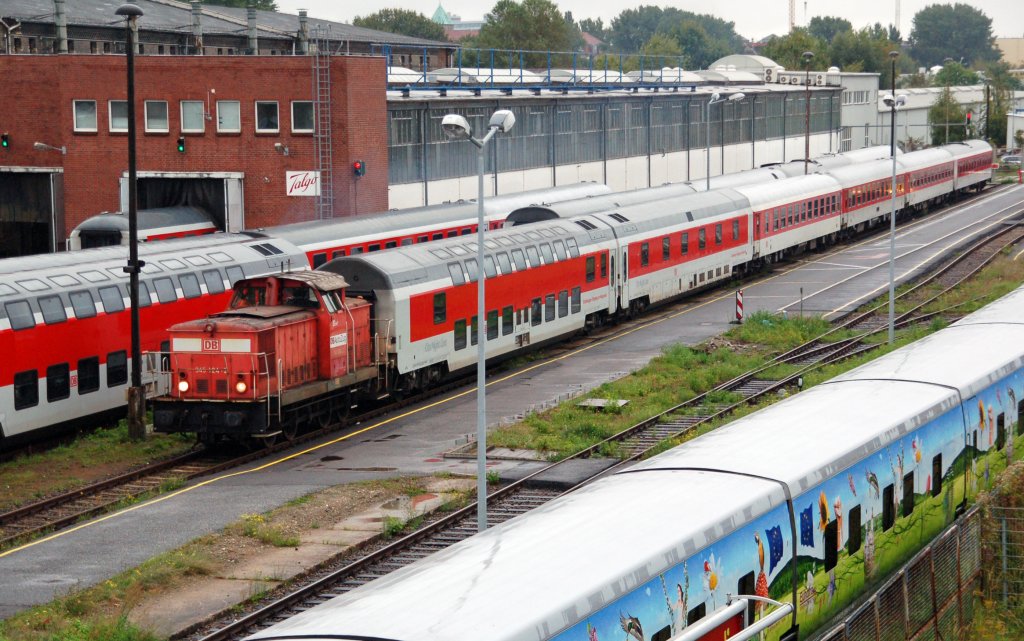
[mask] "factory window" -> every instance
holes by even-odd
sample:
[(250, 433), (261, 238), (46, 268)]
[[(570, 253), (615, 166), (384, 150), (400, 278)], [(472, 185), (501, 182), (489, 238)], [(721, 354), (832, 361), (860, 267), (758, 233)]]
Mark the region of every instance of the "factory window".
[(838, 540), (839, 534), (838, 529), (839, 519), (833, 519), (827, 525), (824, 532), (823, 542), (824, 548), (824, 570), (827, 572), (831, 570), (836, 566), (838, 559)]
[(218, 133), (237, 133), (241, 131), (240, 114), (240, 101), (227, 100), (225, 101), (217, 101), (217, 116), (218, 120), (217, 129)]
[(292, 133), (314, 133), (314, 110), (312, 101), (292, 101), (291, 106)]
[(96, 314), (95, 302), (90, 292), (86, 290), (73, 292), (69, 296), (76, 318), (83, 319), (94, 317)]
[(849, 555), (852, 555), (858, 551), (861, 546), (862, 528), (861, 524), (862, 520), (861, 510), (861, 506), (858, 505), (851, 508), (848, 513), (848, 531), (847, 550)]
[(50, 402), (66, 399), (70, 396), (70, 378), (69, 365), (66, 363), (48, 366), (46, 375), (47, 381), (47, 401)]
[(558, 314), (560, 318), (569, 315), (569, 298), (567, 289), (559, 292), (558, 299)]
[(57, 295), (41, 297), (38, 302), (45, 324), (54, 324), (66, 321), (66, 311), (63, 303)]
[(914, 473), (910, 472), (903, 477), (902, 515), (905, 517), (910, 515), (914, 508), (915, 499), (914, 494)]
[(115, 286), (104, 287), (99, 289), (100, 298), (103, 305), (103, 311), (108, 314), (119, 312), (124, 310), (124, 302), (120, 290)]
[(531, 302), (531, 324), (535, 326), (541, 324), (542, 320), (542, 302), (540, 298), (534, 298)]
[(109, 127), (109, 132), (127, 132), (128, 128), (128, 106), (126, 100), (110, 100), (108, 103)]
[(158, 278), (153, 281), (157, 293), (158, 301), (161, 303), (174, 303), (177, 299), (177, 294), (173, 283), (170, 278)]
[(97, 109), (95, 100), (73, 100), (74, 116), (74, 132), (97, 132)]
[(512, 306), (505, 306), (502, 311), (502, 335), (506, 335), (511, 334), (514, 330), (514, 323), (513, 319), (514, 311)]
[(84, 359), (80, 359), (77, 365), (78, 387), (78, 391), (80, 395), (96, 391), (99, 389), (99, 361), (98, 357), (89, 357)]
[(183, 274), (179, 276), (179, 280), (184, 298), (195, 298), (201, 296), (202, 294), (198, 278), (195, 274)]
[(109, 353), (107, 357), (107, 386), (112, 387), (125, 384), (127, 381), (127, 354), (125, 350)]
[(641, 243), (640, 252), (641, 267), (646, 267), (649, 263), (649, 243)]
[(38, 403), (38, 373), (35, 369), (17, 373), (14, 375), (14, 393), (15, 409), (18, 410), (30, 407), (35, 407)]
[(883, 489), (882, 498), (883, 507), (882, 522), (882, 527), (883, 531), (887, 531), (893, 526), (895, 519), (894, 492), (894, 487), (891, 483)]
[(442, 292), (433, 295), (433, 321), (435, 325), (443, 324), (446, 320), (446, 294)]
[(5, 304), (6, 313), (12, 329), (17, 330), (35, 327), (35, 319), (28, 301), (17, 301), (11, 302)]
[(487, 312), (486, 323), (487, 340), (493, 340), (497, 338), (499, 334), (498, 317), (498, 310), (491, 310)]
[(932, 459), (932, 484), (931, 493), (932, 497), (937, 496), (941, 493), (942, 479), (942, 456), (940, 452)]
[(256, 133), (278, 133), (280, 128), (279, 124), (278, 101), (255, 101)]
[(581, 308), (581, 287), (576, 287), (572, 289), (571, 298), (571, 313), (576, 313), (580, 312)]
[(219, 294), (225, 292), (224, 281), (218, 270), (207, 270), (203, 272), (203, 278), (206, 285), (208, 294)]
[(165, 133), (169, 132), (168, 110), (168, 105), (167, 101), (144, 101), (145, 123), (145, 131), (148, 133)]
[(662, 238), (662, 261), (668, 261), (670, 258), (670, 237), (667, 236)]
[(467, 344), (466, 331), (466, 322), (463, 318), (454, 322), (454, 350), (460, 350), (465, 348)]
[(203, 133), (205, 130), (205, 110), (203, 101), (187, 100), (180, 101), (181, 121), (181, 131), (184, 133)]

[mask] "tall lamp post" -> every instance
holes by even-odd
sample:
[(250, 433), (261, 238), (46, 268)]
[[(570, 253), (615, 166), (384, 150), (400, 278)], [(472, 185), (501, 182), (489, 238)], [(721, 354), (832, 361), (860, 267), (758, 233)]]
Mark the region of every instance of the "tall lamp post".
[(896, 67), (896, 60), (899, 54), (897, 51), (891, 51), (889, 55), (892, 62), (892, 78), (891, 87), (892, 93), (884, 96), (883, 101), (891, 109), (891, 125), (890, 140), (892, 164), (890, 236), (889, 285), (888, 328), (888, 344), (894, 344), (895, 296), (894, 271), (896, 222), (896, 198), (897, 194), (896, 171), (896, 147), (895, 142), (896, 120), (896, 113), (899, 107), (905, 103), (905, 96), (896, 96), (895, 89)]
[(486, 365), (485, 346), (486, 334), (485, 287), (486, 273), (484, 267), (484, 189), (485, 147), (496, 133), (507, 133), (515, 124), (514, 114), (507, 110), (497, 110), (490, 118), (486, 135), (481, 139), (473, 138), (471, 127), (463, 115), (449, 114), (443, 117), (442, 127), (446, 136), (452, 140), (468, 140), (478, 147), (478, 172), (477, 291), (478, 295), (477, 316), (477, 401), (477, 514), (478, 528), (481, 532), (487, 528), (487, 508), (486, 449), (486, 406), (485, 377)]
[(810, 64), (815, 54), (810, 51), (805, 51), (802, 55), (805, 68), (805, 161), (804, 174), (806, 175), (809, 170), (809, 147), (810, 125), (810, 93), (809, 74)]
[(710, 192), (710, 106), (727, 101), (738, 101), (744, 98), (745, 94), (741, 92), (736, 92), (724, 98), (716, 92), (712, 94), (711, 98), (706, 104), (705, 112), (706, 130), (706, 190)]
[(115, 11), (116, 15), (125, 17), (126, 31), (128, 144), (128, 181), (129, 259), (124, 271), (130, 275), (131, 331), (131, 350), (132, 356), (131, 385), (128, 391), (128, 429), (131, 439), (142, 439), (145, 435), (145, 396), (141, 379), (141, 356), (139, 310), (139, 273), (143, 264), (138, 258), (138, 243), (136, 155), (136, 134), (134, 72), (134, 30), (137, 19), (144, 14), (142, 9), (133, 4), (123, 4)]
[[(949, 77), (947, 73), (944, 84), (946, 96), (944, 96), (945, 102), (945, 144), (949, 144), (949, 103), (952, 99), (951, 93), (949, 87)], [(949, 62), (954, 62), (953, 58), (947, 57), (943, 60), (943, 67), (944, 71)]]

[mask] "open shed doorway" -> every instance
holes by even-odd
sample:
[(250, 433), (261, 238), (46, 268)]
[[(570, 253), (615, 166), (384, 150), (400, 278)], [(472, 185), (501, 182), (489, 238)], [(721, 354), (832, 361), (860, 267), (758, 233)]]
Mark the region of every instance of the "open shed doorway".
[(62, 173), (42, 171), (36, 172), (0, 171), (0, 258), (13, 257), (54, 252), (58, 247), (58, 238), (62, 240), (64, 236), (64, 225), (62, 195)]
[[(137, 187), (138, 209), (145, 209), (184, 206), (200, 209), (208, 213), (213, 224), (221, 231), (239, 232), (244, 230), (244, 214), (242, 180), (244, 174), (231, 172), (221, 172), (197, 174), (162, 172), (139, 172)], [(121, 182), (121, 195), (122, 211), (127, 211), (127, 176), (123, 174)]]

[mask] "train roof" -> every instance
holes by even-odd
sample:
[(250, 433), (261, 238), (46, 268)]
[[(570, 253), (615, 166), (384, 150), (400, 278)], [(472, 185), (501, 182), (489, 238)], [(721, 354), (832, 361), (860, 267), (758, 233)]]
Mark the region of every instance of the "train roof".
[[(514, 518), (256, 634), (249, 638), (353, 638), (411, 641), (477, 641), (485, 639), (508, 641), (542, 641), (579, 622), (718, 539), (746, 523), (749, 518), (784, 503), (784, 495), (777, 484), (754, 478), (693, 471), (670, 471), (646, 474), (623, 475), (597, 482), (538, 508), (525, 517)], [(628, 555), (621, 545), (624, 540), (631, 542)], [(669, 483), (686, 491), (668, 491)]]
[[(138, 225), (140, 230), (203, 224), (215, 228), (209, 214), (203, 210), (193, 207), (182, 206), (145, 209), (138, 210)], [(126, 212), (104, 212), (87, 219), (75, 227), (75, 231), (127, 231), (129, 227), (129, 220)]]
[(668, 226), (681, 223), (708, 220), (749, 208), (749, 200), (734, 189), (725, 188), (707, 192), (699, 192), (672, 199), (648, 202), (619, 208), (605, 214), (595, 214), (594, 218), (601, 220), (611, 227), (626, 233), (664, 229)]
[(672, 198), (695, 193), (696, 189), (688, 183), (674, 183), (655, 187), (612, 193), (556, 202), (533, 203), (513, 210), (506, 219), (506, 226), (514, 226), (559, 218), (570, 218), (583, 215), (612, 211), (624, 206)]
[(772, 206), (777, 203), (787, 203), (797, 199), (802, 199), (814, 195), (837, 191), (839, 187), (837, 181), (829, 175), (817, 174), (804, 175), (776, 182), (736, 187), (736, 191), (750, 202), (750, 206), (756, 209), (765, 206)]
[(805, 164), (803, 159), (795, 159), (778, 165), (779, 170), (789, 177), (795, 177), (805, 175), (805, 173), (830, 173), (835, 169), (882, 158), (890, 157), (890, 148), (886, 146), (873, 146), (851, 151), (842, 152), (811, 158), (805, 171)]
[[(475, 221), (478, 213), (478, 205), (475, 199), (355, 217), (310, 221), (260, 229), (250, 233), (257, 236), (280, 237), (307, 249), (320, 245), (327, 246), (369, 235), (378, 237), (391, 233), (415, 234), (418, 230), (437, 227), (449, 222)], [(592, 181), (488, 197), (484, 199), (485, 218), (499, 217), (504, 219), (508, 212), (542, 201), (554, 202), (608, 194), (612, 190), (606, 185)]]
[(971, 139), (954, 143), (951, 143), (941, 146), (956, 157), (963, 157), (972, 155), (983, 152), (987, 152), (991, 153), (993, 150), (992, 146), (984, 140)]
[(787, 483), (794, 493), (802, 492), (875, 452), (932, 419), (959, 406), (956, 390), (918, 382), (903, 381), (850, 380), (845, 382), (819, 385), (636, 465), (622, 474), (654, 469), (709, 468), (776, 479)]

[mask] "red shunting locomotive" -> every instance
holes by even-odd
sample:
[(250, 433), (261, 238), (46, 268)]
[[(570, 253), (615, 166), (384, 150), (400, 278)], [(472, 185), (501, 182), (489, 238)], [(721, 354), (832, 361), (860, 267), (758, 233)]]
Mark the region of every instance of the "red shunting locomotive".
[(330, 272), (304, 271), (243, 280), (236, 283), (230, 309), (203, 319), (178, 324), (170, 327), (171, 348), (169, 356), (170, 393), (154, 400), (154, 425), (157, 432), (196, 432), (204, 442), (254, 438), (292, 437), (301, 425), (314, 421), (324, 424), (343, 417), (353, 404), (352, 392), (375, 387), (380, 369), (375, 362), (371, 329), (371, 304), (360, 297), (345, 297), (346, 280)]

